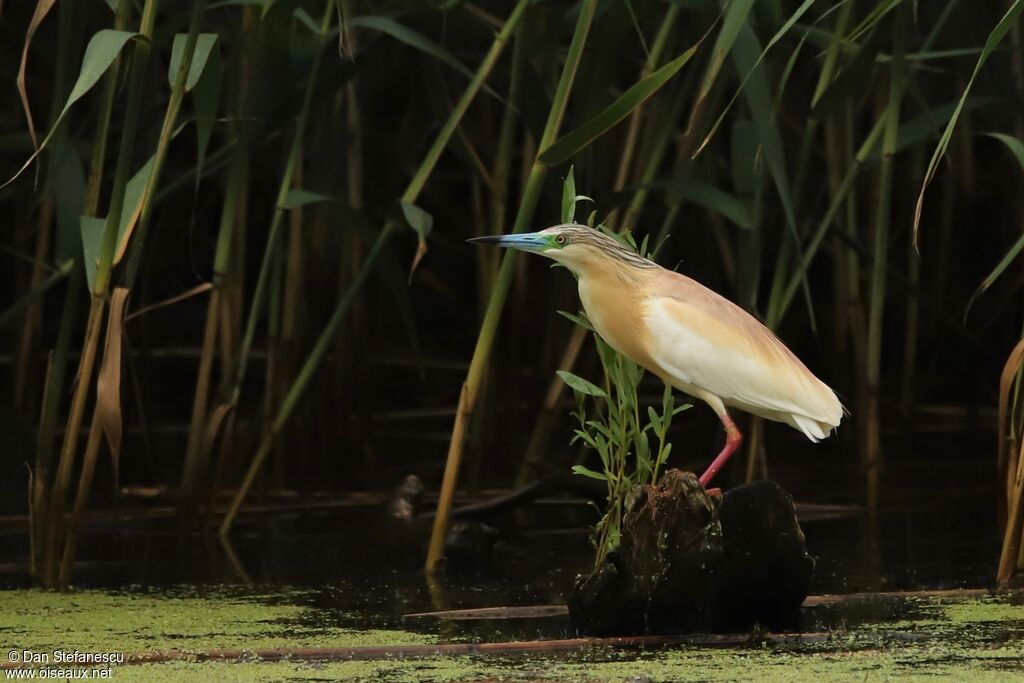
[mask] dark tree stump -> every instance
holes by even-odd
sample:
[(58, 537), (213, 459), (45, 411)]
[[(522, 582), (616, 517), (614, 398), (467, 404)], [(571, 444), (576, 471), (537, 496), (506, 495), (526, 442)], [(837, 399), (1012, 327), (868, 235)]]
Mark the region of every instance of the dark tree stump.
[(714, 627), (719, 630), (748, 629), (757, 622), (774, 630), (797, 627), (799, 620), (800, 608), (808, 593), (816, 562), (806, 551), (805, 538), (797, 519), (792, 497), (775, 482), (765, 480), (738, 487), (726, 493), (718, 512), (724, 538), (724, 552), (718, 571), (712, 614)]
[(774, 482), (760, 482), (731, 490), (723, 499), (708, 495), (693, 474), (669, 469), (656, 486), (636, 487), (624, 519), (620, 546), (603, 565), (587, 576), (580, 577), (569, 601), (570, 616), (578, 630), (594, 634), (669, 633), (747, 628), (758, 622), (775, 628), (794, 625), (813, 573), (814, 562), (806, 551), (791, 497)]

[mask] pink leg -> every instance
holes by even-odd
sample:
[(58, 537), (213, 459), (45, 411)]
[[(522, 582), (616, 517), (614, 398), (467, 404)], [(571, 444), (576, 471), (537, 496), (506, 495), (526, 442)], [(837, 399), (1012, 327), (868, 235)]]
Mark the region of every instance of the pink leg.
[(699, 479), (700, 484), (706, 488), (716, 473), (722, 468), (733, 453), (741, 445), (743, 437), (741, 433), (724, 409), (719, 416), (725, 428), (727, 437), (725, 445), (722, 450)]

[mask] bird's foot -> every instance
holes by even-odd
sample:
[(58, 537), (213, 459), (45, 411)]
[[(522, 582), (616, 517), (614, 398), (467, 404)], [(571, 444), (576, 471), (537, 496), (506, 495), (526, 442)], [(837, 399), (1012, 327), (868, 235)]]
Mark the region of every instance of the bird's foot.
[(706, 489), (705, 493), (710, 497), (715, 498), (720, 500), (723, 494), (721, 489), (717, 487), (714, 488)]

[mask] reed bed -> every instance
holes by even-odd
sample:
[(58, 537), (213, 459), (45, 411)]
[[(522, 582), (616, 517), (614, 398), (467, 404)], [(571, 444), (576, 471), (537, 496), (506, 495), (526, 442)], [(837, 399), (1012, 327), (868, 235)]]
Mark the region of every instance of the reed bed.
[[(185, 528), (230, 531), (245, 502), (269, 488), (391, 488), (393, 443), (379, 437), (381, 408), (436, 408), (440, 416), (407, 444), (446, 466), (427, 476), (441, 494), (427, 566), (437, 565), (454, 494), (462, 484), (526, 482), (595, 456), (569, 448), (571, 403), (556, 372), (596, 367), (595, 346), (555, 309), (577, 310), (571, 286), (508, 253), (500, 259), (462, 246), (468, 236), (539, 228), (559, 221), (563, 183), (572, 165), (578, 193), (592, 198), (599, 222), (647, 243), (661, 263), (689, 273), (758, 315), (839, 390), (851, 415), (830, 455), (860, 462), (856, 494), (876, 513), (886, 501), (888, 463), (902, 451), (883, 435), (895, 424), (912, 435), (924, 402), (999, 407), (998, 442), (977, 464), (989, 468), (1006, 539), (998, 580), (1008, 582), (1023, 560), (1024, 478), (1021, 343), (1024, 332), (1024, 192), (1024, 60), (1020, 0), (989, 3), (837, 0), (657, 0), (493, 3), (324, 0), (37, 2), (0, 4), (0, 66), (11, 89), (0, 110), (0, 202), (8, 219), (0, 242), (6, 288), (0, 306), (3, 412), (33, 433), (31, 452), (10, 454), (4, 470), (30, 473), (31, 484), (9, 495), (11, 508), (32, 511), (33, 575), (40, 585), (64, 588), (72, 582), (80, 530), (91, 506), (115, 506), (120, 485), (141, 482), (167, 487)], [(765, 476), (786, 436), (755, 422), (736, 480)], [(672, 458), (700, 457), (710, 444), (676, 442)], [(184, 360), (162, 360), (166, 347), (192, 349)], [(175, 439), (160, 435), (167, 422), (184, 425)], [(672, 430), (700, 417), (696, 409), (678, 417)]]

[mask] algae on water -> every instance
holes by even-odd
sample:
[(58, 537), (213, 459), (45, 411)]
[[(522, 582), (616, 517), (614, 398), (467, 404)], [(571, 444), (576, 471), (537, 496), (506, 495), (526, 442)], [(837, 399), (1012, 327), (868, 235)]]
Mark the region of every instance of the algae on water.
[[(869, 617), (833, 630), (827, 637), (785, 646), (755, 645), (725, 648), (681, 647), (638, 651), (592, 650), (558, 655), (511, 657), (460, 656), (419, 659), (324, 662), (307, 661), (216, 663), (183, 661), (118, 667), (113, 676), (120, 681), (170, 681), (327, 680), (442, 683), (486, 679), (509, 681), (623, 681), (635, 677), (652, 681), (877, 681), (1024, 681), (1024, 606), (1000, 597), (977, 601), (919, 600), (905, 604), (912, 619)], [(198, 652), (217, 648), (344, 647), (428, 644), (439, 642), (438, 635), (399, 630), (341, 628), (334, 609), (314, 606), (306, 592), (248, 594), (181, 590), (160, 593), (84, 591), (62, 594), (33, 591), (0, 592), (0, 644), (45, 652), (56, 648), (124, 652), (182, 650)], [(821, 631), (821, 626), (810, 623), (805, 628)]]
[(339, 647), (432, 643), (435, 636), (394, 630), (340, 628), (326, 611), (300, 604), (301, 593), (250, 595), (213, 591), (200, 595), (185, 591), (155, 592), (124, 592), (82, 591), (59, 593), (31, 590), (27, 591), (0, 591), (0, 642), (9, 647), (39, 651), (74, 648), (81, 650), (132, 652), (160, 650), (206, 650), (220, 648)]

